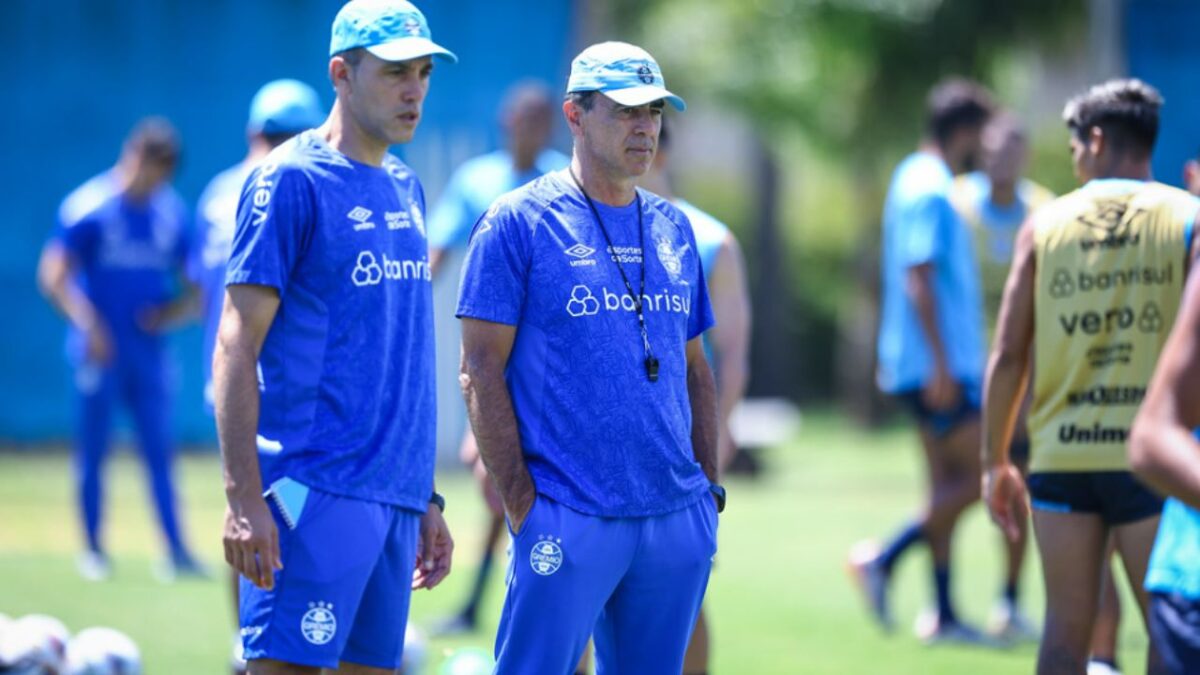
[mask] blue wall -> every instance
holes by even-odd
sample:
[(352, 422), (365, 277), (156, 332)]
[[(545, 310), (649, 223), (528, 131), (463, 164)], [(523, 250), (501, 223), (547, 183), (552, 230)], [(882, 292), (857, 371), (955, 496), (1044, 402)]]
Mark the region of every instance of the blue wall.
[[(70, 436), (70, 379), (62, 357), (63, 323), (37, 294), (34, 282), (36, 260), (61, 198), (81, 182), (113, 163), (123, 137), (138, 117), (161, 113), (175, 122), (184, 138), (184, 161), (176, 185), (191, 204), (212, 174), (238, 161), (244, 153), (244, 123), (250, 97), (264, 81), (292, 76), (316, 86), (327, 107), (334, 99), (326, 75), (329, 27), (340, 0), (137, 0), (103, 1), (9, 0), (0, 4), (0, 43), (6, 47), (0, 70), (5, 91), (0, 111), (5, 156), (0, 171), (6, 217), (0, 232), (0, 284), (4, 291), (0, 315), (6, 323), (0, 349), (0, 444), (64, 439)], [(422, 177), (432, 199), (456, 162), (495, 145), (495, 107), (504, 88), (516, 79), (533, 76), (561, 87), (574, 49), (572, 3), (567, 0), (542, 0), (535, 5), (518, 0), (418, 1), (430, 21), (436, 40), (460, 55), (460, 65), (439, 64), (417, 140), (401, 152)], [(212, 422), (201, 410), (199, 330), (193, 325), (172, 338), (180, 373), (176, 418), (180, 440), (203, 443), (213, 438)]]
[(1129, 0), (1126, 13), (1126, 45), (1131, 75), (1142, 79), (1159, 89), (1165, 100), (1161, 121), (1160, 135), (1153, 161), (1153, 170), (1158, 180), (1178, 186), (1182, 185), (1182, 168), (1185, 162), (1200, 153), (1200, 89), (1197, 77), (1200, 72), (1200, 42), (1197, 38), (1197, 30), (1200, 26), (1200, 4), (1192, 0)]

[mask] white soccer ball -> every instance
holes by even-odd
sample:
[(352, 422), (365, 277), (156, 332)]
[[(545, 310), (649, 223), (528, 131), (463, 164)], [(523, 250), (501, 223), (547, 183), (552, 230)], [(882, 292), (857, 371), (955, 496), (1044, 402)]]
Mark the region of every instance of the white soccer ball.
[(68, 647), (68, 669), (64, 672), (68, 675), (141, 675), (142, 671), (140, 653), (135, 643), (125, 634), (114, 629), (102, 627), (94, 627), (83, 630), (72, 639)]
[(6, 667), (6, 673), (25, 675), (59, 675), (65, 666), (66, 647), (71, 635), (61, 621), (46, 615), (32, 614), (8, 623), (0, 634), (0, 665)]
[(402, 660), (399, 671), (400, 675), (419, 675), (423, 670), (428, 658), (428, 639), (420, 629), (410, 622), (406, 627)]

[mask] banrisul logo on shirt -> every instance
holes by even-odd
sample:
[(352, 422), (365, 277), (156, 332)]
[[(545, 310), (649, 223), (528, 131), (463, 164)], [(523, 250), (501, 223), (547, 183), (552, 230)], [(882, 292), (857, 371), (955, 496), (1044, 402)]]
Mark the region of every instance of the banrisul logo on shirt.
[(358, 287), (374, 286), (386, 281), (421, 281), (430, 282), (432, 278), (431, 270), (426, 260), (401, 260), (391, 259), (385, 252), (378, 256), (372, 251), (361, 251), (357, 256), (355, 265), (351, 272), (351, 282)]
[[(633, 296), (624, 291), (616, 292), (603, 285), (595, 289), (585, 284), (578, 284), (570, 290), (565, 308), (570, 317), (578, 318), (598, 315), (601, 311), (612, 312), (623, 311), (633, 313), (637, 308)], [(642, 301), (644, 312), (670, 312), (686, 315), (690, 314), (691, 300), (689, 295), (674, 293), (665, 288), (661, 292), (642, 294)]]

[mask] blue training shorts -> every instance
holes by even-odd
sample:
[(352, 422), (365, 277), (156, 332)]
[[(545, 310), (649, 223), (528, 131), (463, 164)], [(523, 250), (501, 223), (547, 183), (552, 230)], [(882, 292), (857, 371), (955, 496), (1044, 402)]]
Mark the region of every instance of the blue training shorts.
[(518, 533), (512, 535), (506, 597), (496, 638), (497, 673), (508, 675), (565, 675), (573, 671), (589, 639), (594, 633), (597, 675), (636, 673), (679, 673), (706, 588), (716, 548), (717, 515), (714, 500), (707, 492), (692, 505), (665, 515), (633, 518), (609, 518), (583, 514), (539, 494)]
[(1100, 471), (1096, 472), (1039, 472), (1030, 474), (1027, 481), (1032, 507), (1037, 510), (1064, 513), (1093, 513), (1100, 516), (1107, 526), (1121, 525), (1160, 515), (1163, 507), (1163, 499), (1139, 481), (1128, 471)]
[(391, 505), (356, 499), (309, 489), (306, 495), (288, 504), (290, 518), (284, 518), (275, 500), (267, 499), (278, 526), (283, 569), (276, 572), (274, 589), (266, 592), (241, 577), (239, 615), (246, 660), (269, 659), (301, 665), (336, 669), (341, 661), (392, 670), (400, 665), (418, 542), (420, 514)]
[(1200, 601), (1177, 595), (1151, 592), (1150, 600), (1149, 634), (1161, 660), (1162, 672), (1172, 675), (1184, 675), (1200, 672)]

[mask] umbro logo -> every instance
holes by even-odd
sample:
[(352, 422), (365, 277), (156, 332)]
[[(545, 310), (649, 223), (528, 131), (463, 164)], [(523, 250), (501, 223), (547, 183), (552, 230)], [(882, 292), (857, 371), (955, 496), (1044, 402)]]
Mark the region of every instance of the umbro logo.
[(373, 229), (376, 225), (369, 220), (373, 214), (372, 211), (361, 206), (357, 206), (346, 214), (349, 219), (355, 222), (352, 228), (356, 231), (361, 231)]
[(565, 255), (575, 259), (568, 263), (574, 267), (596, 265), (596, 260), (590, 258), (596, 250), (581, 243), (577, 243), (572, 246), (564, 250)]

